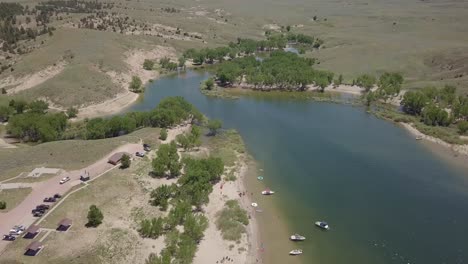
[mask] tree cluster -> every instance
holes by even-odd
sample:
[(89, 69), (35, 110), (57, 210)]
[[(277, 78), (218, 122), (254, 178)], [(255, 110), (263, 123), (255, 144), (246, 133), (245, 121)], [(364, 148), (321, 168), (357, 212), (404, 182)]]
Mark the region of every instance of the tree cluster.
[(161, 66), (161, 68), (171, 71), (177, 70), (177, 69), (179, 65), (178, 63), (171, 62), (169, 58), (165, 57), (165, 58), (160, 59), (159, 63)]
[(185, 133), (177, 135), (176, 140), (179, 145), (186, 151), (190, 150), (201, 145), (201, 138), (200, 140), (201, 132), (200, 127), (193, 125), (190, 133)]
[(177, 144), (173, 141), (168, 144), (164, 144), (160, 145), (157, 152), (157, 156), (152, 162), (153, 172), (157, 177), (161, 177), (166, 176), (174, 177), (179, 176), (182, 165), (179, 160), (179, 155), (177, 151)]
[(456, 88), (452, 86), (446, 86), (440, 89), (433, 87), (428, 87), (413, 91), (406, 92), (401, 102), (402, 108), (404, 112), (411, 115), (420, 116), (422, 122), (428, 125), (437, 126), (447, 126), (453, 123), (459, 123), (458, 127), (461, 134), (466, 133), (464, 121), (468, 121), (468, 99), (466, 96), (456, 95)]
[[(208, 202), (208, 196), (212, 190), (212, 185), (219, 181), (222, 173), (224, 169), (224, 165), (220, 158), (196, 159), (189, 158), (184, 160), (186, 174), (180, 178), (177, 183), (170, 186), (164, 185), (152, 191), (150, 203), (163, 209), (167, 209), (169, 202), (173, 205), (166, 218), (145, 219), (140, 223), (139, 232), (143, 237), (158, 238), (161, 234), (166, 234), (166, 247), (162, 250), (160, 255), (155, 254), (151, 254), (146, 261), (147, 264), (176, 263), (191, 263), (195, 254), (198, 244), (203, 237), (204, 230), (208, 227), (208, 219), (202, 214), (197, 212), (193, 212), (192, 205), (200, 209), (200, 206)], [(177, 226), (183, 226), (184, 233), (179, 233)]]
[(135, 93), (140, 93), (144, 91), (144, 87), (142, 86), (142, 82), (140, 78), (137, 76), (132, 76), (132, 79), (129, 85), (130, 92), (131, 91)]
[(254, 88), (262, 87), (266, 87), (287, 90), (305, 90), (307, 85), (312, 84), (319, 86), (322, 90), (332, 83), (334, 74), (327, 71), (317, 70), (312, 67), (315, 62), (315, 59), (304, 58), (300, 57), (296, 54), (282, 51), (273, 51), (270, 56), (260, 61), (251, 56), (237, 58), (229, 62), (223, 63), (218, 66), (216, 73), (217, 78), (221, 85), (227, 86), (237, 82), (242, 82), (244, 78), (246, 83), (254, 86)]

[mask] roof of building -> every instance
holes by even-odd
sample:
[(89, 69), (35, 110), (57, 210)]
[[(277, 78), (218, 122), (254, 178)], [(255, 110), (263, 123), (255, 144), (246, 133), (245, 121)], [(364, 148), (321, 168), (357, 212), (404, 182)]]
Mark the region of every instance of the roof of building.
[(35, 225), (31, 225), (26, 231), (26, 233), (30, 233), (33, 234), (38, 232), (40, 228), (39, 226)]
[(26, 250), (31, 250), (36, 251), (41, 248), (42, 248), (42, 244), (38, 241), (34, 241), (27, 246), (29, 247), (26, 247)]
[(119, 162), (122, 158), (124, 154), (130, 155), (128, 153), (124, 152), (116, 152), (118, 153), (114, 153), (109, 159), (109, 163), (110, 162), (116, 163)]
[(72, 224), (72, 220), (67, 218), (62, 219), (59, 223), (59, 226), (71, 226)]

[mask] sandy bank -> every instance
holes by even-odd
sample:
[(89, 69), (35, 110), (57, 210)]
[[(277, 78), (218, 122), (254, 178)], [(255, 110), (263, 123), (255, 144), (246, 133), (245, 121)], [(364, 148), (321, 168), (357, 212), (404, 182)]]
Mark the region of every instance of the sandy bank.
[(50, 79), (54, 77), (63, 71), (67, 64), (65, 61), (59, 61), (51, 65), (40, 71), (17, 78), (16, 78), (11, 75), (4, 79), (0, 80), (0, 88), (9, 87), (9, 86), (13, 87), (9, 89), (7, 91), (8, 94), (14, 94), (19, 92), (25, 90), (29, 89), (41, 84)]
[[(150, 80), (158, 78), (160, 74), (156, 71), (150, 71), (143, 69), (143, 63), (145, 59), (158, 60), (165, 57), (172, 58), (176, 58), (176, 54), (174, 49), (170, 47), (158, 46), (150, 50), (143, 50), (139, 49), (127, 51), (124, 55), (124, 61), (127, 65), (127, 72), (104, 71), (104, 73), (110, 76), (115, 85), (117, 85), (123, 88), (124, 92), (117, 94), (115, 97), (100, 103), (87, 106), (80, 107), (77, 120), (94, 117), (108, 115), (119, 112), (124, 108), (129, 106), (139, 98), (138, 94), (129, 91), (129, 85), (133, 76), (137, 76), (141, 79), (143, 84), (146, 85)], [(99, 70), (97, 66), (95, 70)]]
[[(251, 202), (247, 195), (239, 197), (239, 193), (245, 191), (244, 180), (248, 168), (243, 156), (239, 156), (239, 161), (236, 165), (237, 170), (235, 174), (237, 178), (235, 181), (221, 181), (213, 187), (213, 191), (209, 197), (209, 202), (205, 209), (206, 215), (209, 220), (209, 226), (194, 258), (194, 264), (218, 263), (222, 263), (221, 261), (224, 257), (228, 257), (234, 261), (226, 261), (223, 263), (262, 263), (256, 254), (257, 250), (255, 245), (258, 244), (259, 237), (256, 219), (251, 212), (252, 207), (250, 206)], [(215, 224), (217, 213), (223, 209), (226, 201), (233, 200), (238, 200), (242, 207), (247, 210), (251, 217), (246, 234), (242, 236), (240, 243), (233, 241), (228, 241), (223, 239), (221, 233), (217, 228)]]
[(415, 128), (412, 124), (400, 122), (399, 124), (416, 137), (420, 137), (424, 140), (428, 140), (429, 141), (440, 145), (444, 147), (452, 150), (453, 152), (464, 155), (468, 155), (468, 145), (466, 144), (462, 145), (452, 144), (446, 142), (438, 138), (437, 138), (430, 136), (424, 134)]

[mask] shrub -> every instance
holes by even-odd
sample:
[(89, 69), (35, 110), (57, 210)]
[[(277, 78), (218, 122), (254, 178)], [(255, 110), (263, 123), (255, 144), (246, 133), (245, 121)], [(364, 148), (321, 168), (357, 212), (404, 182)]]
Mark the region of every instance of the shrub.
[(162, 128), (160, 132), (160, 134), (159, 139), (164, 141), (165, 140), (167, 139), (168, 133), (166, 128)]
[(87, 216), (88, 222), (86, 225), (88, 227), (95, 227), (99, 226), (102, 222), (104, 217), (102, 213), (96, 206), (97, 205), (91, 205)]
[(209, 120), (208, 124), (207, 126), (210, 131), (210, 135), (216, 135), (218, 131), (222, 126), (222, 121), (212, 119), (214, 120)]
[(67, 109), (67, 115), (69, 119), (72, 118), (73, 118), (77, 117), (78, 111), (79, 110), (73, 107), (71, 107)]
[(462, 121), (460, 122), (459, 122), (457, 126), (458, 128), (459, 133), (461, 134), (465, 134), (468, 130), (468, 121)]
[(153, 70), (154, 68), (154, 62), (152, 60), (146, 59), (145, 59), (143, 64), (143, 68), (146, 70)]
[(137, 76), (133, 76), (129, 88), (132, 92), (138, 93), (142, 92), (142, 83), (141, 79)]
[(234, 200), (230, 200), (225, 203), (225, 208), (217, 214), (216, 225), (221, 232), (223, 239), (227, 240), (236, 241), (241, 240), (242, 234), (246, 232), (245, 226), (248, 225), (249, 221), (246, 211), (240, 207), (238, 201)]
[(121, 164), (120, 168), (124, 169), (130, 167), (131, 163), (131, 160), (129, 156), (130, 155), (124, 154), (121, 159)]
[(5, 201), (0, 201), (0, 210), (2, 210), (6, 209), (6, 205), (7, 205)]

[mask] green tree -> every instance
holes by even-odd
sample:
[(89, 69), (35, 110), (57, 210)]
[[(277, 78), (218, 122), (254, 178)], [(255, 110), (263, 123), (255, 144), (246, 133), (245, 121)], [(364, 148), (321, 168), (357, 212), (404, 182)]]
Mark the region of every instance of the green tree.
[(5, 201), (0, 201), (0, 210), (2, 210), (6, 209), (7, 204), (6, 203)]
[(97, 205), (91, 205), (87, 216), (88, 222), (86, 225), (88, 227), (95, 227), (99, 226), (102, 222), (104, 218), (104, 217), (102, 213), (96, 206)]
[(3, 122), (8, 121), (8, 120), (13, 113), (13, 109), (12, 108), (8, 106), (2, 106), (4, 105), (0, 106), (0, 122)]
[(205, 83), (205, 88), (208, 90), (212, 90), (214, 88), (214, 84), (215, 84), (213, 79), (211, 78), (210, 78), (206, 80)]
[(421, 116), (423, 121), (426, 125), (439, 126), (447, 126), (449, 125), (451, 121), (447, 112), (434, 104), (427, 104), (422, 111)]
[(120, 168), (125, 169), (129, 167), (130, 167), (131, 163), (131, 160), (129, 155), (125, 154), (124, 154), (121, 159), (121, 164)]
[(79, 112), (77, 108), (71, 107), (67, 109), (67, 114), (68, 118), (73, 118), (77, 117), (78, 112)]
[(376, 82), (376, 78), (373, 76), (367, 74), (363, 74), (356, 79), (355, 84), (358, 86), (365, 88), (365, 91), (368, 92), (374, 86)]
[(386, 72), (381, 76), (380, 76), (378, 84), (379, 88), (379, 92), (384, 99), (386, 100), (390, 97), (392, 97), (396, 96), (400, 93), (401, 87), (403, 83), (403, 77), (401, 74), (397, 73), (390, 73)]
[(220, 120), (215, 119), (211, 119), (210, 121), (209, 119), (207, 126), (210, 131), (210, 135), (214, 135), (213, 136), (217, 134), (219, 129), (222, 127), (222, 121)]
[(289, 25), (287, 25), (286, 29), (289, 33), (291, 29), (291, 26)]
[(168, 170), (171, 176), (177, 176), (180, 174), (180, 170), (182, 166), (179, 160), (179, 156), (177, 152), (177, 147), (174, 141), (169, 144), (161, 144), (157, 152), (157, 157), (153, 160), (152, 164), (153, 168), (153, 172), (156, 176), (161, 177), (165, 175)]
[(175, 184), (171, 185), (166, 185), (164, 184), (153, 190), (152, 191), (150, 195), (151, 199), (150, 201), (151, 205), (156, 206), (160, 206), (161, 211), (166, 211), (168, 206), (168, 200), (174, 196), (174, 193), (177, 187)]
[(5, 88), (2, 88), (1, 90), (1, 94), (7, 94), (7, 92)]
[(166, 128), (162, 128), (160, 132), (160, 134), (159, 139), (164, 141), (165, 140), (167, 139), (168, 133)]
[(464, 134), (468, 131), (468, 121), (460, 121), (457, 125), (459, 133), (463, 135)]
[(154, 69), (154, 61), (147, 59), (145, 59), (143, 65), (143, 67), (144, 69), (149, 71)]
[(11, 107), (15, 110), (17, 114), (22, 114), (27, 107), (27, 102), (23, 100), (16, 100), (12, 99), (9, 103), (10, 108)]
[(138, 93), (142, 92), (142, 83), (141, 79), (137, 76), (133, 76), (129, 88), (132, 92)]
[(186, 59), (184, 56), (180, 56), (182, 57), (179, 57), (178, 62), (178, 67), (185, 69), (185, 65)]
[(420, 115), (424, 107), (428, 104), (429, 100), (429, 99), (423, 92), (419, 91), (409, 91), (404, 94), (403, 99), (400, 104), (403, 108), (403, 111), (408, 114), (415, 115)]
[(41, 114), (45, 114), (49, 106), (50, 105), (46, 102), (41, 100), (36, 100), (32, 102), (31, 102), (28, 106), (30, 112), (35, 113)]

